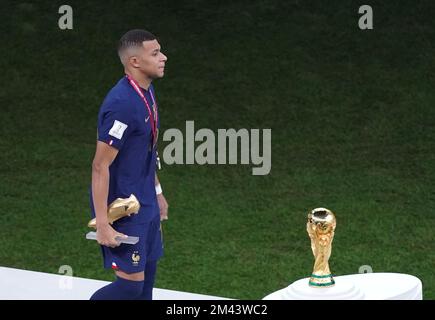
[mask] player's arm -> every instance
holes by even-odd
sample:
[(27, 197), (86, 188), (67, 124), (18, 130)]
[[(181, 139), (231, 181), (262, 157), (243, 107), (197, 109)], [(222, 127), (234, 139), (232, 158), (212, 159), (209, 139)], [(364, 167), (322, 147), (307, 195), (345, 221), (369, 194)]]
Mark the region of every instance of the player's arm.
[(92, 164), (92, 193), (96, 217), (97, 237), (97, 241), (102, 245), (113, 247), (120, 245), (115, 239), (116, 236), (123, 235), (118, 233), (109, 225), (107, 217), (107, 202), (110, 176), (109, 171), (109, 167), (118, 154), (118, 150), (101, 141), (97, 141), (96, 152)]
[(157, 186), (161, 185), (160, 184), (160, 182), (158, 178), (157, 173), (155, 175), (155, 185), (157, 189)]
[(160, 220), (167, 220), (168, 218), (168, 204), (162, 192), (161, 186), (158, 177), (156, 173), (155, 175), (155, 182), (157, 199), (160, 211)]

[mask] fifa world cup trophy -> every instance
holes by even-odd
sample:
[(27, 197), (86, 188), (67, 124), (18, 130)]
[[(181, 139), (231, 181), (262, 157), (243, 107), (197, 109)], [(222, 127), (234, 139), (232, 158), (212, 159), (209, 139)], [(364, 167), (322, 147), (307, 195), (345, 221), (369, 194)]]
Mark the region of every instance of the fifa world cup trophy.
[(330, 258), (334, 233), (336, 225), (336, 219), (333, 212), (324, 208), (317, 208), (308, 213), (307, 231), (310, 238), (312, 251), (315, 259), (313, 271), (308, 284), (312, 287), (319, 287), (321, 288), (334, 286), (335, 282), (329, 268), (328, 260)]

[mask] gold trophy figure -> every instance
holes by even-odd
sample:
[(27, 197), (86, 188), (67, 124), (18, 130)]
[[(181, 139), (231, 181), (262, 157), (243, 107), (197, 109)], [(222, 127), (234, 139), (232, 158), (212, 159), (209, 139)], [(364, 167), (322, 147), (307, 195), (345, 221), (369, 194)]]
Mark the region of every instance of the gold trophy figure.
[[(140, 208), (140, 204), (136, 197), (132, 193), (129, 198), (118, 198), (111, 203), (108, 208), (108, 222), (111, 224), (117, 220), (126, 216), (130, 216), (132, 214), (137, 214)], [(96, 228), (96, 218), (95, 218), (88, 222), (88, 227)]]
[(336, 218), (332, 211), (324, 208), (317, 208), (308, 213), (307, 231), (311, 241), (311, 246), (315, 261), (313, 270), (308, 284), (312, 287), (329, 287), (334, 286), (335, 282), (329, 268), (328, 260), (330, 258), (334, 233), (336, 225)]

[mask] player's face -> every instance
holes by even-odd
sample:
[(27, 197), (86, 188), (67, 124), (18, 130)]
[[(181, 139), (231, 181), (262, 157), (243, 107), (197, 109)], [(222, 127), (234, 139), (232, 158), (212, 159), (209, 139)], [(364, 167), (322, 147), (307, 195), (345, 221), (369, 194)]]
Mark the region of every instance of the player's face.
[(153, 40), (149, 41), (143, 41), (143, 50), (140, 51), (138, 58), (141, 71), (149, 77), (153, 79), (160, 78), (164, 76), (164, 72), (165, 64), (168, 58), (160, 51), (161, 47), (157, 40)]

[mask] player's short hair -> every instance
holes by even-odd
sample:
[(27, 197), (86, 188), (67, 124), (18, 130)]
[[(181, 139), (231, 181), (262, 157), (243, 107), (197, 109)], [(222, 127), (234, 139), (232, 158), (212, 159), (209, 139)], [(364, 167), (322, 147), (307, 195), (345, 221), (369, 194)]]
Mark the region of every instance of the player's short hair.
[(142, 47), (143, 40), (144, 41), (148, 41), (155, 40), (156, 38), (153, 34), (145, 30), (141, 29), (135, 29), (127, 32), (120, 38), (118, 45), (118, 54), (122, 63), (124, 64), (123, 58), (123, 54), (127, 49), (137, 47), (135, 48)]

